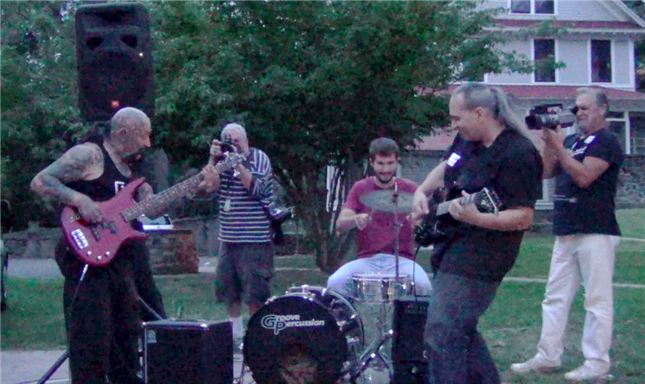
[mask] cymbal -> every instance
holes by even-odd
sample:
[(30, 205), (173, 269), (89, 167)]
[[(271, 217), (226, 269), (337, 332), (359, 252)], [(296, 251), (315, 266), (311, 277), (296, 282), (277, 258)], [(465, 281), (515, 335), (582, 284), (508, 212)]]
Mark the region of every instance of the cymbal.
[[(395, 213), (394, 194), (394, 190), (382, 190), (380, 191), (375, 191), (360, 197), (360, 201), (366, 206), (371, 209), (383, 212), (391, 213)], [(397, 213), (402, 214), (407, 214), (413, 212), (413, 194), (405, 192), (398, 192), (396, 209)]]

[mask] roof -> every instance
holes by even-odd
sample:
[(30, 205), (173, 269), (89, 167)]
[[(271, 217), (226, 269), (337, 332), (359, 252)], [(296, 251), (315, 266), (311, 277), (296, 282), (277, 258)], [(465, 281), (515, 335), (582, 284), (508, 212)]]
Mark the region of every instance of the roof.
[[(626, 32), (630, 32), (645, 33), (645, 29), (637, 24), (632, 22), (614, 21), (561, 20), (553, 21), (557, 27), (561, 28), (577, 30), (581, 29), (586, 30), (623, 30)], [(533, 27), (540, 23), (544, 22), (544, 20), (526, 19), (500, 19), (495, 20), (496, 25), (508, 28), (520, 28)]]
[[(577, 90), (581, 86), (575, 86), (555, 85), (551, 86), (543, 85), (501, 85), (500, 87), (508, 94), (518, 98), (524, 99), (567, 98), (575, 99), (577, 94)], [(602, 89), (607, 95), (609, 100), (632, 101), (641, 101), (645, 102), (645, 93), (634, 91), (628, 91), (605, 87), (593, 86), (588, 87)], [(453, 85), (448, 88), (451, 92), (457, 85)], [(489, 85), (495, 86), (493, 83)]]
[[(573, 86), (555, 85), (551, 86), (543, 85), (503, 85), (502, 88), (516, 107), (525, 108), (529, 108), (539, 104), (554, 103), (559, 103), (574, 104), (577, 94), (577, 89), (582, 86)], [(610, 109), (616, 111), (624, 111), (641, 112), (645, 111), (645, 93), (598, 86), (586, 86), (592, 88), (597, 88), (603, 90), (609, 100)]]

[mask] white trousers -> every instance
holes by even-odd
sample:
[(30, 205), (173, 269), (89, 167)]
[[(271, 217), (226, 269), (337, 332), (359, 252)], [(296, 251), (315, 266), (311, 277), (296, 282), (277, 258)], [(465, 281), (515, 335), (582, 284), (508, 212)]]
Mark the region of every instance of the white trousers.
[(615, 252), (621, 239), (616, 236), (592, 234), (556, 236), (544, 300), (542, 304), (543, 318), (541, 338), (538, 344), (538, 358), (552, 366), (560, 366), (563, 349), (563, 339), (572, 303), (582, 281), (585, 288), (584, 306), (586, 314), (582, 339), (582, 349), (586, 365), (597, 370), (608, 370), (610, 366), (609, 350), (611, 345), (614, 312), (612, 283), (613, 277)]
[[(327, 283), (327, 287), (333, 289), (345, 297), (355, 297), (356, 292), (352, 280), (352, 275), (359, 273), (395, 273), (395, 256), (388, 254), (379, 253), (368, 258), (362, 258), (354, 260), (345, 264), (330, 276)], [(403, 257), (399, 257), (399, 275), (409, 275), (415, 283), (416, 290), (416, 294), (420, 296), (428, 296), (431, 291), (431, 284), (427, 274), (419, 264), (409, 259)]]

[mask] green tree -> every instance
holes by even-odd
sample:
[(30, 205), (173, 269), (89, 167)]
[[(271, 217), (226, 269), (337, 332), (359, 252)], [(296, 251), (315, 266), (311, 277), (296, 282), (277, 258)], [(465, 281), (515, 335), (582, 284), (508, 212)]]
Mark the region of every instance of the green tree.
[(24, 228), (29, 221), (55, 221), (53, 213), (44, 202), (34, 198), (29, 189), (29, 182), (36, 172), (59, 155), (64, 148), (72, 142), (82, 129), (76, 105), (76, 87), (73, 20), (68, 13), (74, 4), (52, 1), (30, 2), (15, 2), (0, 3), (2, 37), (1, 44), (2, 92), (1, 96), (2, 124), (2, 199), (11, 202), (13, 223), (6, 225), (19, 229)]
[[(316, 254), (318, 266), (332, 271), (343, 259), (343, 243), (332, 230), (339, 211), (329, 210), (326, 168), (331, 165), (338, 171), (334, 190), (346, 187), (359, 176), (371, 140), (384, 134), (406, 145), (446, 122), (446, 98), (435, 93), (457, 80), (482, 77), (484, 73), (526, 69), (525, 62), (496, 49), (501, 38), (483, 32), (483, 27), (492, 24), (494, 12), (476, 11), (474, 2), (253, 2), (201, 3), (164, 2), (152, 4), (153, 14), (157, 15), (156, 35), (158, 47), (155, 57), (160, 69), (157, 73), (159, 97), (157, 101), (158, 124), (164, 127), (162, 141), (173, 159), (205, 161), (207, 141), (227, 117), (243, 118), (253, 145), (266, 150), (272, 159), (276, 176), (286, 193), (287, 203), (295, 205), (297, 216), (302, 220)], [(181, 133), (176, 129), (183, 123)]]
[[(338, 191), (341, 205), (350, 184), (363, 173), (369, 141), (385, 134), (405, 146), (446, 124), (446, 97), (440, 93), (455, 81), (481, 78), (485, 72), (530, 71), (526, 58), (500, 51), (501, 37), (483, 31), (493, 23), (494, 11), (478, 11), (474, 2), (272, 2), (148, 1), (153, 36), (157, 115), (153, 119), (155, 146), (165, 149), (172, 163), (182, 170), (205, 163), (209, 141), (227, 119), (241, 120), (247, 127), (252, 144), (266, 151), (271, 156), (276, 176), (284, 190), (286, 203), (295, 207), (321, 268), (330, 272), (342, 261), (346, 243), (332, 231), (339, 212), (328, 207), (327, 171), (331, 165), (336, 171), (330, 190)], [(73, 26), (77, 2), (2, 2), (2, 197), (10, 200), (24, 222), (41, 217), (41, 205), (27, 189), (33, 175), (86, 132), (76, 107), (77, 101)]]
[[(636, 41), (634, 45), (635, 51), (635, 62), (637, 74), (636, 84), (638, 91), (645, 92), (645, 39), (641, 39)], [(642, 0), (636, 1), (632, 1), (624, 0), (624, 3), (641, 18), (645, 19), (645, 4)]]

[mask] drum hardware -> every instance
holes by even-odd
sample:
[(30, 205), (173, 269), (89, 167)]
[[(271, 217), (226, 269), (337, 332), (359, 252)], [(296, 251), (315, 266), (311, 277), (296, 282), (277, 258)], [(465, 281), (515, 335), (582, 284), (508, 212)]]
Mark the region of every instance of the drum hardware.
[(334, 384), (340, 379), (350, 374), (357, 365), (358, 356), (364, 344), (362, 323), (359, 315), (348, 301), (336, 292), (322, 287), (308, 286), (290, 288), (284, 296), (269, 299), (250, 319), (244, 341), (243, 350), (244, 360), (258, 384), (288, 383), (295, 382), (301, 383)]
[[(379, 383), (384, 382), (386, 376), (391, 378), (394, 372), (394, 368), (386, 345), (394, 336), (390, 314), (392, 314), (392, 303), (412, 292), (412, 281), (410, 276), (405, 274), (399, 276), (399, 283), (396, 282), (396, 276), (391, 273), (360, 273), (352, 275), (352, 281), (356, 299), (355, 304), (363, 320), (364, 334), (365, 338), (372, 341), (360, 356), (357, 363), (352, 372), (351, 380), (356, 380), (361, 377), (368, 383)], [(373, 309), (379, 312), (372, 315)], [(369, 320), (376, 320), (371, 324)], [(370, 373), (377, 376), (371, 377)]]
[(383, 333), (380, 339), (374, 339), (361, 355), (358, 360), (358, 368), (353, 373), (351, 377), (352, 380), (356, 380), (368, 367), (370, 362), (377, 359), (385, 366), (390, 373), (390, 378), (393, 371), (391, 362), (386, 359), (380, 352), (381, 347), (389, 340), (393, 338), (393, 330), (388, 331)]

